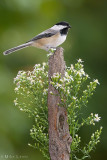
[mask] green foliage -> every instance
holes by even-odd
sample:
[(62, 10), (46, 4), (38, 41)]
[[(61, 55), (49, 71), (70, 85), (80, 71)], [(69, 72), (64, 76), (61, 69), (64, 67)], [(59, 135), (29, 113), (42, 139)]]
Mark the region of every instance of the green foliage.
[[(88, 102), (88, 99), (92, 96), (94, 91), (95, 91), (97, 84), (99, 84), (98, 80), (93, 80), (92, 82), (88, 82), (89, 78), (88, 74), (85, 73), (81, 59), (79, 59), (77, 63), (73, 66), (72, 64), (71, 67), (66, 67), (65, 76), (63, 79), (59, 73), (55, 73), (51, 78), (51, 83), (59, 92), (61, 99), (61, 103), (58, 105), (67, 109), (68, 115), (68, 121), (70, 133), (73, 139), (71, 146), (71, 159), (82, 160), (88, 157), (90, 157), (90, 152), (94, 149), (96, 145), (99, 141), (101, 132), (102, 131), (102, 127), (94, 133), (92, 135), (88, 144), (82, 146), (81, 142), (82, 142), (81, 138), (78, 134), (78, 132), (81, 128), (82, 127), (86, 125), (95, 125), (95, 122), (99, 122), (101, 118), (96, 114), (91, 113), (89, 116), (84, 118), (79, 115), (82, 113), (82, 109), (86, 109), (85, 108)], [(48, 133), (48, 115), (47, 104), (48, 82), (48, 74), (47, 70), (48, 66), (45, 62), (43, 65), (37, 64), (39, 65), (35, 65), (34, 70), (30, 72), (30, 71), (26, 72), (22, 71), (20, 71), (14, 81), (16, 85), (15, 92), (16, 92), (18, 97), (17, 97), (15, 101), (15, 105), (19, 107), (19, 109), (25, 112), (27, 112), (30, 117), (34, 117), (35, 123), (30, 131), (30, 134), (34, 141), (34, 145), (29, 145), (32, 146), (40, 150), (46, 159), (50, 159), (49, 156), (48, 147), (49, 145), (48, 140), (49, 142)], [(51, 93), (54, 97), (58, 95), (54, 95), (51, 90), (50, 94)], [(80, 153), (79, 155), (78, 157), (78, 153)]]
[(19, 107), (20, 110), (25, 112), (28, 113), (29, 117), (33, 117), (34, 119), (34, 123), (33, 127), (30, 131), (30, 134), (33, 139), (35, 142), (35, 144), (34, 145), (28, 144), (40, 150), (44, 156), (45, 157), (48, 159), (49, 155), (48, 150), (48, 140), (49, 142), (48, 135), (48, 117), (47, 102), (48, 84), (48, 79), (47, 64), (45, 63), (43, 63), (42, 68), (40, 64), (34, 66), (34, 70), (32, 72), (28, 71), (29, 72), (19, 71), (17, 76), (14, 80), (14, 81), (16, 84), (15, 92), (16, 92), (18, 97), (14, 100), (15, 105)]

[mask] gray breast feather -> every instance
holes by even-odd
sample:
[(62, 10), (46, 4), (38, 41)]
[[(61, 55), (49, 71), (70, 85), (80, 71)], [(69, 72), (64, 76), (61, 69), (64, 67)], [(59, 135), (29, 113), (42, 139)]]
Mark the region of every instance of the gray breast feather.
[(57, 32), (58, 34), (58, 30), (49, 29), (47, 30), (46, 30), (43, 32), (39, 34), (30, 40), (26, 42), (34, 41), (42, 38), (47, 38), (52, 36), (56, 34)]

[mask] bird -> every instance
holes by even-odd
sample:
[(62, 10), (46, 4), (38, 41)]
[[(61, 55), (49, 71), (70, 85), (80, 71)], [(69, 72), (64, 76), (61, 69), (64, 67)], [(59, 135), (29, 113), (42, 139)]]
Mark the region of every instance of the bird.
[(59, 22), (55, 24), (55, 25), (48, 29), (42, 32), (30, 40), (25, 43), (20, 45), (7, 50), (2, 53), (5, 55), (7, 55), (18, 50), (20, 50), (27, 47), (31, 46), (39, 48), (44, 50), (49, 51), (52, 49), (55, 49), (65, 41), (67, 37), (68, 31), (71, 27), (69, 23), (64, 21), (60, 22)]

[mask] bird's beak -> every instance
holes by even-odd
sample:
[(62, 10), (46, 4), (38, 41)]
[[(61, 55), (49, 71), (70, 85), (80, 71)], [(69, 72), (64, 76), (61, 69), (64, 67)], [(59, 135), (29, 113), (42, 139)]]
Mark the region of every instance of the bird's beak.
[(68, 27), (69, 28), (71, 28), (70, 24)]

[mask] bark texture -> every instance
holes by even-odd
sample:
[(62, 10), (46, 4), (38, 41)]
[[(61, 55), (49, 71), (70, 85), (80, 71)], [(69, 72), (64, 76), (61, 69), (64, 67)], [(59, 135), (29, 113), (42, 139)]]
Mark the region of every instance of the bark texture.
[[(70, 158), (70, 145), (72, 141), (72, 138), (69, 133), (69, 127), (67, 121), (67, 112), (65, 108), (61, 107), (58, 106), (61, 100), (59, 94), (58, 96), (58, 90), (57, 90), (50, 84), (49, 83), (48, 98), (48, 112), (49, 130), (49, 151), (51, 159), (52, 160), (69, 160)], [(51, 80), (51, 76), (55, 73), (61, 73), (62, 77), (65, 75), (65, 64), (63, 54), (63, 48), (57, 48), (57, 49), (53, 55), (49, 57), (49, 74), (48, 72), (49, 77), (49, 81)], [(55, 95), (51, 95), (50, 92), (51, 90)], [(57, 96), (54, 96), (56, 95), (57, 93)]]

